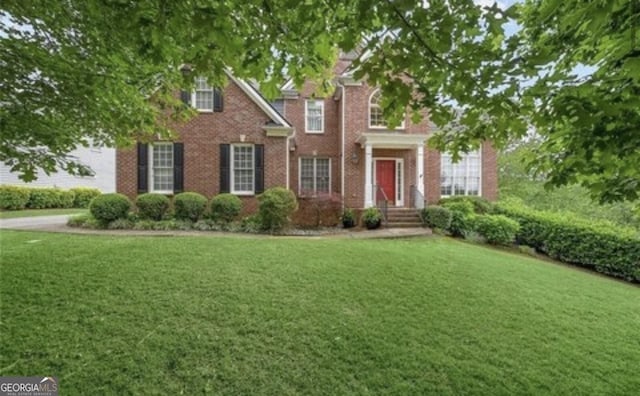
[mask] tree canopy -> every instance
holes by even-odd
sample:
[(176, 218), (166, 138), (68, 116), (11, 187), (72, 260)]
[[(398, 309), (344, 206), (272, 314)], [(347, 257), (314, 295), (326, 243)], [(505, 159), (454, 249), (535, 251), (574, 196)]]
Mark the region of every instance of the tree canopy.
[[(2, 131), (0, 160), (10, 164), (28, 180), (34, 176), (34, 169), (85, 171), (66, 155), (77, 144), (97, 143), (122, 146), (144, 137), (170, 135), (174, 120), (192, 115), (172, 94), (179, 88), (189, 88), (195, 75), (206, 75), (212, 83), (223, 84), (226, 69), (238, 77), (256, 79), (267, 95), (275, 96), (281, 83), (290, 76), (298, 86), (308, 77), (329, 85), (337, 51), (359, 50), (363, 55), (354, 64), (355, 75), (381, 87), (385, 112), (391, 123), (397, 122), (407, 105), (417, 118), (424, 107), (440, 130), (431, 143), (438, 148), (459, 153), (491, 139), (498, 147), (535, 130), (543, 141), (538, 153), (527, 162), (552, 185), (580, 183), (589, 189), (593, 197), (605, 201), (638, 199), (640, 188), (640, 91), (640, 45), (636, 36), (640, 12), (633, 0), (603, 0), (588, 2), (573, 0), (527, 0), (503, 10), (497, 5), (480, 7), (472, 0), (303, 1), (293, 0), (187, 0), (173, 3), (165, 0), (39, 1), (6, 0), (0, 6), (0, 127)], [(181, 72), (184, 64), (191, 66), (192, 73)]]

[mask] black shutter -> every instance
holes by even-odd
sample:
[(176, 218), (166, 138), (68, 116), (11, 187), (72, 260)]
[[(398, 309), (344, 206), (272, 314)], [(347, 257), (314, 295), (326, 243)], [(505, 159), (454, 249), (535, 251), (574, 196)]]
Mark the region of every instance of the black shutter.
[(223, 94), (221, 89), (219, 88), (214, 88), (213, 110), (215, 112), (222, 112), (223, 110)]
[(221, 144), (220, 147), (220, 193), (230, 193), (230, 144)]
[(191, 101), (191, 92), (182, 90), (180, 95), (182, 102), (187, 106), (189, 106)]
[(137, 187), (138, 193), (146, 193), (148, 190), (148, 144), (138, 143), (137, 146)]
[(184, 143), (173, 143), (173, 161), (174, 193), (179, 193), (183, 192), (184, 188)]
[(255, 145), (254, 149), (254, 153), (255, 183), (255, 194), (261, 194), (264, 190), (264, 145)]

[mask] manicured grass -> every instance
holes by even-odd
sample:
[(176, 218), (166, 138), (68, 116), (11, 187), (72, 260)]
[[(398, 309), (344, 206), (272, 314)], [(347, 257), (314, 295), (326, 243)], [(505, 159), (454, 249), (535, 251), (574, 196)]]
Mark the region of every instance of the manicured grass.
[(71, 208), (69, 209), (31, 209), (12, 211), (0, 211), (0, 219), (22, 218), (25, 217), (50, 216), (57, 215), (70, 215), (86, 213), (89, 211), (86, 209)]
[(62, 394), (268, 394), (272, 395), (411, 394), (471, 394), (476, 395), (547, 394), (635, 394), (640, 388), (640, 288), (551, 263), (442, 238), (403, 240), (323, 240), (238, 237), (110, 237), (18, 232), (1, 232), (1, 273), (0, 375), (58, 375)]

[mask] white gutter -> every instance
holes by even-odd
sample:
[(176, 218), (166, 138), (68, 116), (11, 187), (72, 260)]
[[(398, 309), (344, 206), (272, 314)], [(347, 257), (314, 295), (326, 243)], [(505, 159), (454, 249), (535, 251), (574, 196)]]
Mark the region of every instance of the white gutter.
[[(294, 127), (293, 129), (293, 133), (287, 138), (286, 143), (286, 149), (285, 147), (286, 153), (286, 189), (290, 190), (290, 143), (295, 137), (296, 133), (296, 129)], [(284, 100), (283, 103), (283, 113), (286, 114), (286, 100)]]

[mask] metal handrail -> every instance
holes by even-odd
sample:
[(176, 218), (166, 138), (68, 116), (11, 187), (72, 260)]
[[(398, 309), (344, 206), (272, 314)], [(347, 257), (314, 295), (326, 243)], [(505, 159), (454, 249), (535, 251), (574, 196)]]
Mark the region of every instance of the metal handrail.
[(423, 209), (425, 205), (425, 199), (423, 194), (419, 191), (415, 185), (411, 185), (410, 188), (410, 206), (417, 209)]
[[(381, 211), (382, 215), (382, 224), (386, 227), (388, 223), (388, 198), (383, 189), (379, 185), (375, 185), (376, 199), (376, 207)], [(378, 199), (381, 194), (383, 199)]]

